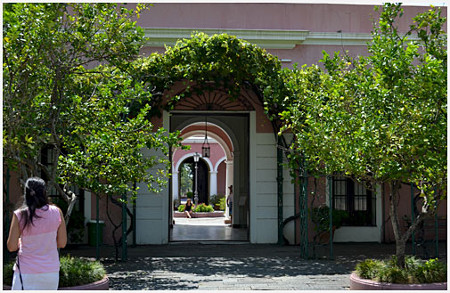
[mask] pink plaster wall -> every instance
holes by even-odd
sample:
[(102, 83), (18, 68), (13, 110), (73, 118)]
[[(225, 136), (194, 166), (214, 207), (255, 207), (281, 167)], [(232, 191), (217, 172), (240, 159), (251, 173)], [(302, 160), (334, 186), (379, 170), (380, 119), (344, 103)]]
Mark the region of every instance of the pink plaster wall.
[[(143, 27), (164, 28), (213, 28), (236, 29), (263, 29), (286, 30), (307, 30), (319, 32), (335, 32), (339, 30), (349, 33), (371, 32), (372, 26), (371, 17), (377, 15), (373, 10), (373, 5), (312, 4), (303, 4), (267, 3), (263, 4), (255, 3), (176, 3), (172, 4), (166, 3), (157, 3), (150, 9), (149, 16), (138, 19), (138, 24)], [(418, 13), (425, 11), (428, 7), (410, 6), (405, 6), (405, 13), (402, 19), (400, 28), (403, 32), (408, 29), (409, 19)]]
[(222, 161), (219, 165), (218, 169), (217, 180), (217, 194), (227, 195), (226, 181), (226, 165), (225, 161)]
[[(231, 141), (229, 138), (222, 129), (214, 125), (209, 125), (208, 123), (208, 133), (213, 133), (220, 137), (226, 144), (226, 145), (230, 151), (233, 151), (233, 146)], [(197, 125), (190, 125), (188, 126), (182, 130), (182, 135), (183, 135), (192, 131), (205, 131), (205, 127), (202, 125), (203, 126)]]
[[(189, 144), (187, 143), (183, 143), (183, 145), (190, 145), (192, 149), (188, 150), (184, 150), (178, 149), (174, 152), (173, 157), (173, 166), (177, 166), (177, 165), (179, 161), (184, 155), (188, 154), (192, 154), (196, 152), (200, 153), (201, 155), (202, 149), (202, 143), (193, 143)], [(215, 143), (210, 143), (211, 150), (209, 159), (213, 165), (213, 169), (214, 168), (219, 160), (225, 156), (225, 154), (222, 148), (219, 144)], [(212, 171), (214, 170), (209, 170)]]

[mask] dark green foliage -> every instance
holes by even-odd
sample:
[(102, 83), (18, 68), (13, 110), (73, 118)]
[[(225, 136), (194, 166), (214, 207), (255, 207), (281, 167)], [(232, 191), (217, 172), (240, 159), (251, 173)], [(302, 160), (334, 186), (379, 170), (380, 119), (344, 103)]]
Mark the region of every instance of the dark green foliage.
[(358, 264), (355, 270), (358, 276), (364, 279), (368, 279), (380, 282), (408, 284), (447, 282), (446, 281), (447, 268), (444, 263), (440, 262), (436, 259), (431, 259), (426, 261), (410, 256), (405, 257), (406, 268), (402, 268), (397, 265), (397, 261), (395, 255), (389, 260), (380, 260), (368, 259)]
[[(103, 266), (100, 262), (87, 259), (83, 258), (73, 257), (69, 255), (67, 256), (62, 256), (60, 259), (61, 265), (60, 270), (60, 274), (59, 287), (70, 287), (82, 285), (98, 281), (104, 278), (106, 272)], [(13, 269), (14, 261), (4, 265), (3, 268), (3, 283), (7, 285), (12, 285), (13, 272), (12, 267)]]
[[(311, 220), (315, 224), (315, 228), (316, 232), (324, 231), (329, 230), (330, 218), (329, 214), (330, 210), (328, 206), (322, 204), (321, 206), (313, 208), (310, 211)], [(332, 209), (332, 224), (336, 229), (341, 227), (345, 219), (349, 217), (349, 215), (347, 211)]]
[(14, 274), (13, 268), (15, 261), (15, 260), (13, 261), (3, 265), (3, 284), (10, 286), (12, 285), (13, 274)]

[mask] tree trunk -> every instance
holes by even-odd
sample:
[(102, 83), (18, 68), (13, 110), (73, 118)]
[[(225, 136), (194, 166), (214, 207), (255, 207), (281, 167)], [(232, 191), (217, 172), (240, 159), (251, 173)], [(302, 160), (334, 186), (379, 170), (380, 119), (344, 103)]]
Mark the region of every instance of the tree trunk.
[(406, 242), (405, 235), (402, 235), (401, 230), (398, 213), (398, 198), (399, 194), (398, 194), (401, 184), (399, 181), (393, 181), (390, 185), (390, 195), (389, 197), (390, 201), (390, 205), (391, 221), (395, 238), (396, 244), (396, 251), (397, 265), (400, 267), (405, 267), (405, 256)]

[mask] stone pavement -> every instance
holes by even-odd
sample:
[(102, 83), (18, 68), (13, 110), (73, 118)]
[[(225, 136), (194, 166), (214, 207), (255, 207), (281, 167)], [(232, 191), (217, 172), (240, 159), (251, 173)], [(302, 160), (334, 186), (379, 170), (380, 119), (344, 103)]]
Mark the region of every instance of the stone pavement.
[[(114, 262), (114, 248), (107, 246), (102, 246), (100, 257), (107, 270), (110, 281), (110, 288), (114, 290), (269, 290), (344, 290), (349, 288), (349, 276), (358, 261), (368, 258), (386, 258), (394, 253), (396, 247), (392, 244), (360, 243), (334, 244), (334, 260), (318, 259), (304, 260), (300, 258), (299, 246), (260, 245), (235, 242), (177, 242), (166, 245), (128, 247), (128, 262)], [(95, 248), (84, 246), (71, 249), (64, 249), (61, 253), (90, 257), (95, 257)], [(440, 257), (446, 259), (446, 243), (440, 243)], [(322, 250), (322, 253), (327, 254), (329, 250)]]

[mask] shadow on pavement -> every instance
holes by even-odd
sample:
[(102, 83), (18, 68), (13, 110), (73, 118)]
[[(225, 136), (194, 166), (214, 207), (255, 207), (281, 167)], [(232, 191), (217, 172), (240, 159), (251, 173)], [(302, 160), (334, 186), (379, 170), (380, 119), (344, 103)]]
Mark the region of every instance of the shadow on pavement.
[[(213, 286), (219, 284), (235, 283), (237, 287), (241, 283), (255, 284), (267, 282), (274, 280), (278, 282), (285, 280), (303, 281), (305, 277), (318, 283), (331, 281), (344, 278), (353, 271), (357, 263), (367, 258), (387, 258), (395, 253), (395, 244), (359, 243), (334, 244), (334, 259), (313, 259), (305, 260), (300, 257), (299, 246), (258, 245), (250, 244), (213, 244), (191, 243), (178, 243), (173, 244), (153, 246), (149, 245), (128, 248), (128, 258), (126, 262), (114, 262), (114, 248), (106, 246), (101, 248), (101, 260), (109, 274), (111, 289), (130, 290), (182, 290), (197, 289), (201, 286)], [(95, 247), (79, 247), (72, 249), (66, 249), (61, 253), (89, 257), (95, 257)], [(441, 259), (446, 259), (446, 243), (440, 246)]]

